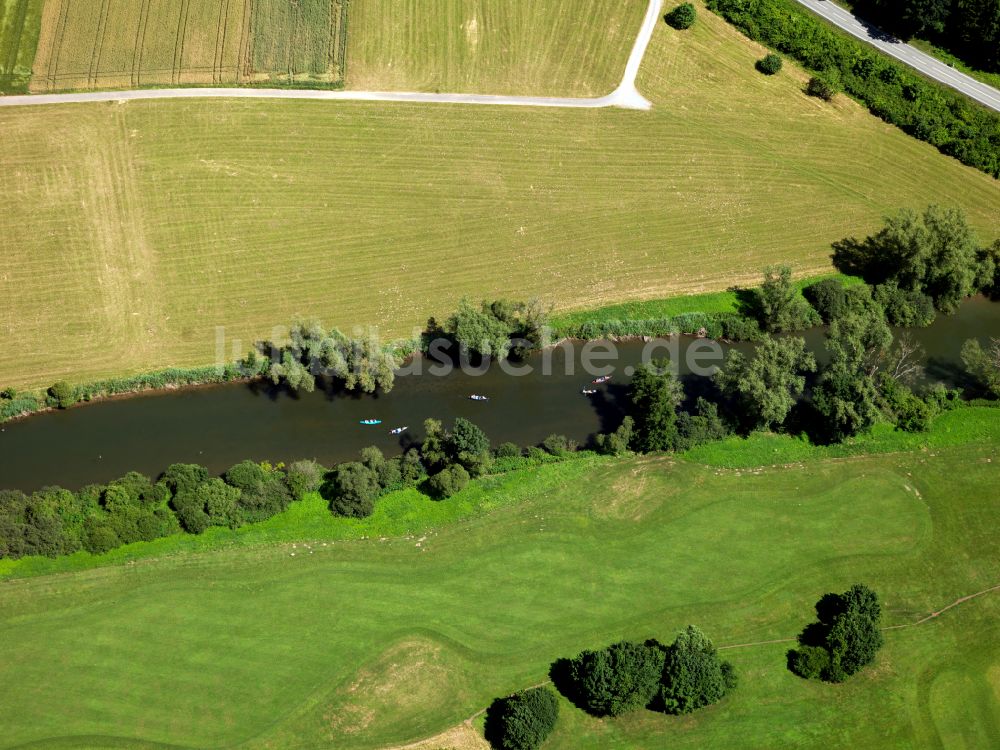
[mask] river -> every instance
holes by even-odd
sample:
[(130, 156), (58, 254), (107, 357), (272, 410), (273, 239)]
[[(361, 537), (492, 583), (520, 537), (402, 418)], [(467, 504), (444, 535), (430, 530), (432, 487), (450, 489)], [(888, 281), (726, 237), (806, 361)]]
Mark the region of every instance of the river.
[[(173, 462), (197, 462), (218, 473), (242, 459), (281, 461), (314, 458), (327, 465), (354, 458), (364, 446), (377, 445), (389, 455), (422, 438), (422, 422), (430, 416), (447, 422), (464, 416), (482, 427), (495, 445), (508, 440), (523, 445), (536, 444), (554, 432), (583, 443), (596, 432), (615, 429), (623, 417), (629, 369), (639, 363), (647, 346), (659, 357), (671, 346), (692, 391), (697, 389), (697, 380), (686, 359), (708, 349), (711, 343), (685, 336), (651, 344), (635, 341), (616, 343), (617, 359), (592, 361), (598, 368), (612, 368), (612, 381), (594, 387), (590, 382), (606, 369), (583, 368), (584, 351), (601, 353), (600, 343), (565, 342), (544, 354), (551, 366), (546, 368), (541, 354), (528, 359), (532, 373), (514, 377), (495, 366), (480, 375), (457, 370), (444, 377), (426, 372), (433, 363), (417, 359), (425, 373), (400, 376), (390, 394), (373, 396), (323, 391), (296, 395), (263, 383), (243, 383), (142, 394), (40, 414), (0, 427), (0, 487), (30, 491), (49, 484), (75, 489), (89, 483), (106, 482), (132, 469), (155, 477)], [(963, 371), (958, 351), (967, 338), (1000, 336), (1000, 305), (977, 297), (964, 303), (956, 315), (942, 316), (930, 327), (911, 331), (926, 351), (927, 378), (960, 385)], [(822, 357), (824, 330), (817, 329), (804, 333), (810, 348)], [(358, 423), (369, 418), (382, 420), (379, 426), (366, 426)], [(470, 394), (488, 395), (489, 402), (470, 401)], [(411, 428), (398, 437), (388, 434), (395, 427)], [(711, 365), (711, 356), (702, 354), (701, 365)], [(582, 394), (584, 387), (598, 390), (594, 395)]]

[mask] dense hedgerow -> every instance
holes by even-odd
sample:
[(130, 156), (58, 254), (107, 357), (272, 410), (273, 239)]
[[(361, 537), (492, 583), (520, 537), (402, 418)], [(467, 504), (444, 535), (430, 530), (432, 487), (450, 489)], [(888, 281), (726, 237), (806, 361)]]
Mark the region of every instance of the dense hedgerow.
[(942, 152), (995, 177), (1000, 177), (1000, 115), (993, 113), (946, 87), (929, 81), (867, 46), (830, 27), (790, 0), (708, 0), (708, 6), (753, 39), (774, 48), (819, 74), (816, 78), (828, 87), (835, 77), (846, 92), (866, 105), (872, 113), (917, 138), (932, 144)]

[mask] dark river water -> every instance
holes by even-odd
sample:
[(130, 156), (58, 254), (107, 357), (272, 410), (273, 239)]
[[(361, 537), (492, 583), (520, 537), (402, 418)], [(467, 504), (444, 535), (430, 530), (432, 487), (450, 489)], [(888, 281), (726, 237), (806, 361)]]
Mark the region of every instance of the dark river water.
[[(234, 384), (121, 398), (38, 415), (0, 427), (0, 488), (36, 489), (49, 484), (75, 489), (92, 482), (105, 482), (133, 469), (155, 477), (173, 462), (197, 462), (218, 473), (242, 459), (281, 461), (314, 458), (326, 465), (354, 458), (364, 446), (376, 445), (393, 454), (422, 437), (422, 422), (430, 416), (448, 422), (461, 415), (483, 427), (494, 445), (507, 440), (529, 446), (556, 432), (583, 443), (595, 433), (616, 428), (624, 413), (628, 376), (645, 355), (659, 357), (670, 351), (692, 393), (706, 381), (694, 374), (722, 361), (710, 351), (714, 343), (683, 336), (648, 344), (638, 341), (613, 344), (617, 357), (602, 356), (609, 344), (569, 342), (529, 359), (530, 374), (510, 375), (496, 366), (481, 374), (456, 369), (445, 377), (427, 372), (435, 363), (417, 359), (411, 367), (424, 373), (400, 375), (390, 394), (374, 396), (324, 392), (296, 395), (261, 384)], [(978, 297), (965, 303), (956, 315), (940, 317), (930, 328), (911, 331), (927, 353), (927, 378), (959, 386), (964, 378), (959, 353), (966, 338), (1000, 336), (1000, 305)], [(822, 358), (824, 332), (818, 329), (805, 333), (808, 344)], [(592, 385), (594, 378), (611, 373), (608, 383)], [(379, 426), (360, 425), (362, 419), (382, 419)], [(409, 427), (401, 436), (389, 435), (390, 428)], [(471, 394), (487, 395), (489, 402), (470, 401)], [(582, 394), (584, 387), (598, 390), (594, 395)]]

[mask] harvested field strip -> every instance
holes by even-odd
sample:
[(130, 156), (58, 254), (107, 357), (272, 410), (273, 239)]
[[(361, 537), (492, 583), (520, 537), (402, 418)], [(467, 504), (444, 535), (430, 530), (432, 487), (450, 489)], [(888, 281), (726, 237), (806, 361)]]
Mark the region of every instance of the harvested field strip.
[(23, 93), (27, 90), (31, 72), (31, 66), (37, 44), (42, 10), (44, 0), (0, 0), (0, 94), (11, 93)]
[[(96, 88), (131, 88), (156, 85), (233, 84), (261, 82), (314, 82), (318, 85), (338, 85), (343, 80), (347, 5), (339, 0), (307, 0), (293, 4), (283, 0), (50, 0), (45, 3), (31, 89), (35, 92)], [(35, 0), (18, 0), (23, 7)], [(5, 45), (7, 59), (14, 53)]]

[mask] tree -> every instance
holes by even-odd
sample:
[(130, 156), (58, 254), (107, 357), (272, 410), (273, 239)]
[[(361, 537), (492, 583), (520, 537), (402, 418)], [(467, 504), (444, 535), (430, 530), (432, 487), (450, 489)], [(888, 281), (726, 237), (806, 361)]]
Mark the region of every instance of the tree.
[(420, 447), (420, 451), (423, 463), (431, 473), (435, 473), (446, 465), (449, 458), (447, 446), (448, 434), (444, 429), (441, 421), (429, 418), (424, 421), (425, 437)]
[(352, 340), (347, 344), (344, 355), (346, 372), (344, 376), (345, 386), (348, 390), (359, 389), (367, 393), (373, 393), (378, 389), (388, 394), (394, 386), (395, 371), (402, 365), (402, 359), (393, 349), (382, 345), (374, 330), (369, 330), (364, 337)]
[(819, 321), (819, 317), (798, 291), (791, 283), (791, 268), (783, 265), (765, 268), (763, 284), (756, 291), (756, 299), (761, 325), (766, 331), (773, 333), (800, 330), (816, 325)]
[(789, 652), (788, 666), (791, 671), (805, 678), (819, 678), (827, 681), (841, 682), (872, 662), (884, 641), (880, 628), (881, 610), (876, 593), (864, 584), (856, 584), (842, 594), (827, 593), (816, 602), (817, 621), (807, 626), (799, 636), (800, 648)]
[(905, 209), (885, 220), (884, 226), (879, 232), (860, 241), (852, 237), (834, 243), (833, 263), (842, 272), (863, 277), (870, 284), (876, 285), (891, 281), (904, 291), (921, 292), (931, 297), (937, 310), (952, 312), (963, 299), (977, 291), (977, 272), (980, 267), (980, 257), (976, 239), (962, 211), (931, 205), (921, 214)]
[(854, 304), (848, 313), (832, 322), (827, 335), (827, 347), (830, 361), (823, 371), (813, 395), (814, 407), (824, 419), (823, 430), (829, 439), (839, 441), (867, 430), (877, 421), (880, 412), (878, 406), (878, 390), (873, 378), (892, 343), (892, 334), (887, 325), (881, 307), (860, 292), (853, 297), (863, 301)]
[(771, 53), (758, 60), (755, 67), (760, 72), (766, 75), (775, 75), (782, 69), (782, 59), (779, 55)]
[(331, 510), (337, 515), (358, 518), (364, 518), (370, 516), (374, 510), (374, 503), (380, 493), (377, 477), (371, 469), (359, 462), (349, 462), (340, 465), (331, 472), (328, 479), (321, 488), (321, 494), (328, 500)]
[(638, 366), (630, 384), (629, 393), (632, 415), (635, 422), (633, 441), (636, 450), (643, 452), (670, 450), (675, 447), (677, 440), (677, 409), (683, 396), (682, 387), (673, 374), (669, 360), (663, 359)]
[(558, 697), (549, 687), (537, 687), (494, 701), (487, 712), (485, 724), (485, 734), (492, 747), (502, 750), (537, 750), (554, 729), (558, 718)]
[(570, 662), (569, 673), (577, 702), (590, 713), (596, 716), (617, 716), (649, 705), (658, 691), (664, 664), (664, 652), (659, 646), (623, 641), (600, 650), (582, 652)]
[(485, 357), (494, 357), (498, 360), (506, 359), (511, 347), (512, 326), (507, 322), (498, 318), (494, 313), (489, 303), (483, 301), (478, 307), (464, 297), (459, 303), (457, 310), (447, 322), (445, 330), (452, 335), (459, 344), (468, 351), (475, 352)]
[(276, 386), (284, 381), (291, 391), (303, 390), (310, 393), (315, 390), (315, 377), (303, 363), (290, 351), (283, 351), (281, 362), (272, 363), (269, 370), (269, 377)]
[(77, 389), (65, 380), (61, 380), (52, 385), (49, 389), (49, 394), (56, 402), (60, 409), (65, 409), (77, 403), (79, 398)]
[(665, 17), (667, 24), (676, 29), (681, 30), (685, 30), (691, 27), (695, 21), (697, 15), (695, 7), (690, 2), (685, 2), (670, 11)]
[(970, 339), (965, 342), (961, 351), (961, 358), (969, 373), (989, 392), (995, 397), (1000, 398), (1000, 338), (992, 338), (989, 345), (985, 349), (977, 339)]
[(881, 610), (876, 593), (862, 584), (856, 584), (841, 596), (841, 609), (833, 616), (826, 640), (831, 662), (827, 678), (835, 682), (842, 681), (873, 661), (884, 640), (879, 625)]
[(789, 412), (803, 394), (805, 386), (805, 374), (816, 371), (816, 359), (807, 350), (803, 338), (776, 339), (769, 336), (756, 349), (751, 359), (737, 351), (731, 352), (725, 366), (716, 376), (720, 389), (737, 404), (744, 421), (749, 429), (774, 429), (782, 426)]
[(690, 625), (678, 635), (673, 644), (666, 649), (660, 694), (660, 702), (665, 712), (676, 714), (685, 714), (718, 701), (736, 686), (736, 677), (732, 665), (721, 660), (713, 644), (697, 627)]
[(490, 464), (490, 443), (489, 439), (482, 429), (470, 421), (461, 417), (456, 417), (452, 430), (447, 439), (446, 449), (450, 460), (460, 464), (473, 476), (477, 476), (483, 473)]
[(983, 294), (994, 300), (1000, 299), (1000, 239), (998, 239), (990, 246), (977, 252), (977, 273), (976, 286)]
[(446, 499), (459, 492), (467, 486), (470, 480), (470, 475), (461, 464), (451, 464), (428, 479), (427, 486), (430, 494), (437, 499)]

